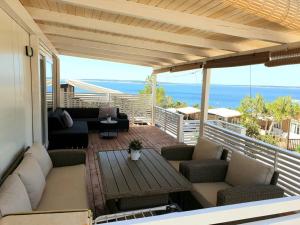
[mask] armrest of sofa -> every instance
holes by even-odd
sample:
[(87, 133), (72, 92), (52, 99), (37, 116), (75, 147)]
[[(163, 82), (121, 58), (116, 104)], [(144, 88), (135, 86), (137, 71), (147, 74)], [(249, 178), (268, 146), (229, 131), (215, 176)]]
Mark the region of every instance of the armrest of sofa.
[(217, 194), (217, 206), (227, 205), (232, 204), (236, 204), (246, 202), (257, 201), (283, 197), (284, 193), (283, 189), (275, 185), (242, 185), (222, 190), (220, 190)]
[(191, 160), (194, 150), (194, 146), (188, 146), (183, 144), (179, 144), (179, 145), (168, 146), (164, 147), (161, 148), (161, 154), (165, 159), (170, 160), (178, 161), (187, 160)]
[(86, 162), (86, 154), (84, 150), (64, 149), (60, 150), (54, 150), (48, 151), (53, 164), (53, 167), (57, 167), (70, 166), (81, 164), (85, 164)]
[(191, 182), (194, 183), (217, 182), (224, 182), (227, 171), (228, 166), (228, 162), (224, 160), (210, 159), (206, 159), (208, 160), (201, 160), (197, 161), (195, 160), (188, 162), (184, 162), (180, 163), (179, 171)]
[(118, 119), (128, 119), (128, 118), (127, 114), (123, 113), (118, 113), (118, 117), (117, 115)]

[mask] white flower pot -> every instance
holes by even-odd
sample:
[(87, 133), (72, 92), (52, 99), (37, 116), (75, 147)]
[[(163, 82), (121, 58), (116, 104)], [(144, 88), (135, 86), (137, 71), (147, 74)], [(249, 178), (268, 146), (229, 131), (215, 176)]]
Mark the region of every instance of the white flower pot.
[(132, 158), (130, 159), (135, 161), (139, 159), (141, 155), (141, 150), (131, 150), (131, 155), (130, 153), (131, 157)]

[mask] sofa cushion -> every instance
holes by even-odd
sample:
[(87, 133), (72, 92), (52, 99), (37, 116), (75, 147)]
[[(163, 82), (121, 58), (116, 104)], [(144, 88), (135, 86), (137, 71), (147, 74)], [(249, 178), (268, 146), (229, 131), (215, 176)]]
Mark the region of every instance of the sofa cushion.
[(39, 165), (35, 158), (30, 154), (26, 154), (23, 160), (20, 164), (16, 169), (14, 173), (18, 174), (28, 193), (32, 208), (36, 209), (43, 193), (45, 186), (45, 178), (43, 174), (42, 170)]
[(217, 195), (218, 191), (226, 189), (231, 187), (230, 185), (224, 182), (216, 182), (214, 183), (193, 183), (192, 186), (192, 194), (199, 203), (205, 208), (209, 207), (213, 207), (217, 205)]
[(222, 145), (217, 144), (207, 139), (203, 138), (199, 138), (198, 142), (195, 147), (192, 158), (194, 160), (213, 159), (220, 159), (223, 151)]
[(30, 154), (36, 159), (40, 166), (44, 176), (46, 178), (49, 172), (53, 167), (53, 165), (50, 157), (47, 151), (43, 145), (38, 143), (34, 143), (30, 148), (25, 154), (25, 155)]
[(8, 176), (4, 183), (2, 185), (0, 189), (0, 215), (5, 216), (3, 215), (11, 214), (15, 213), (28, 212), (32, 211), (31, 204), (26, 189), (24, 185), (17, 174), (13, 174), (9, 176)]
[(178, 171), (179, 171), (179, 166), (181, 162), (182, 162), (184, 161), (180, 161), (170, 160), (171, 161), (167, 161)]
[(63, 120), (66, 127), (69, 128), (73, 126), (73, 120), (68, 112), (64, 110), (63, 113)]
[(57, 210), (66, 210), (87, 209), (89, 208), (88, 203), (86, 184), (85, 173), (85, 166), (82, 164), (79, 165), (62, 167), (53, 168), (49, 174), (47, 178), (47, 184), (43, 195), (39, 205), (37, 209), (38, 211)]
[(228, 183), (234, 186), (240, 185), (259, 184), (270, 184), (274, 171), (273, 167), (269, 166), (264, 163), (249, 157), (237, 151), (233, 151), (232, 154), (225, 180)]

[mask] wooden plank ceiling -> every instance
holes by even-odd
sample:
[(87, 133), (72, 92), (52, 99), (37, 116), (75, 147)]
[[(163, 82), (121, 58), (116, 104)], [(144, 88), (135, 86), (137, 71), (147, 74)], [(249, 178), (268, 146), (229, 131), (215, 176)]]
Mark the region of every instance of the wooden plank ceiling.
[(20, 0), (36, 22), (60, 54), (120, 62), (152, 67), (155, 69), (188, 63), (234, 53), (238, 53), (300, 41), (300, 31), (296, 28), (286, 27), (261, 17), (240, 7), (235, 7), (230, 1), (220, 0), (115, 0)]

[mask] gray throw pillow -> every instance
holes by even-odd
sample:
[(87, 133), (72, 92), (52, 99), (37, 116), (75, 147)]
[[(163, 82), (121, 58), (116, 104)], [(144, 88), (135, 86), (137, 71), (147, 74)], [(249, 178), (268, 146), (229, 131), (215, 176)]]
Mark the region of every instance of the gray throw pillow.
[(113, 118), (117, 118), (117, 109), (114, 107), (106, 107), (104, 108), (100, 108), (99, 111), (99, 116), (97, 116), (101, 119), (102, 118), (107, 118), (109, 116)]
[(63, 119), (66, 126), (67, 127), (69, 128), (73, 126), (73, 120), (69, 113), (68, 112), (64, 110), (63, 113), (64, 114)]

